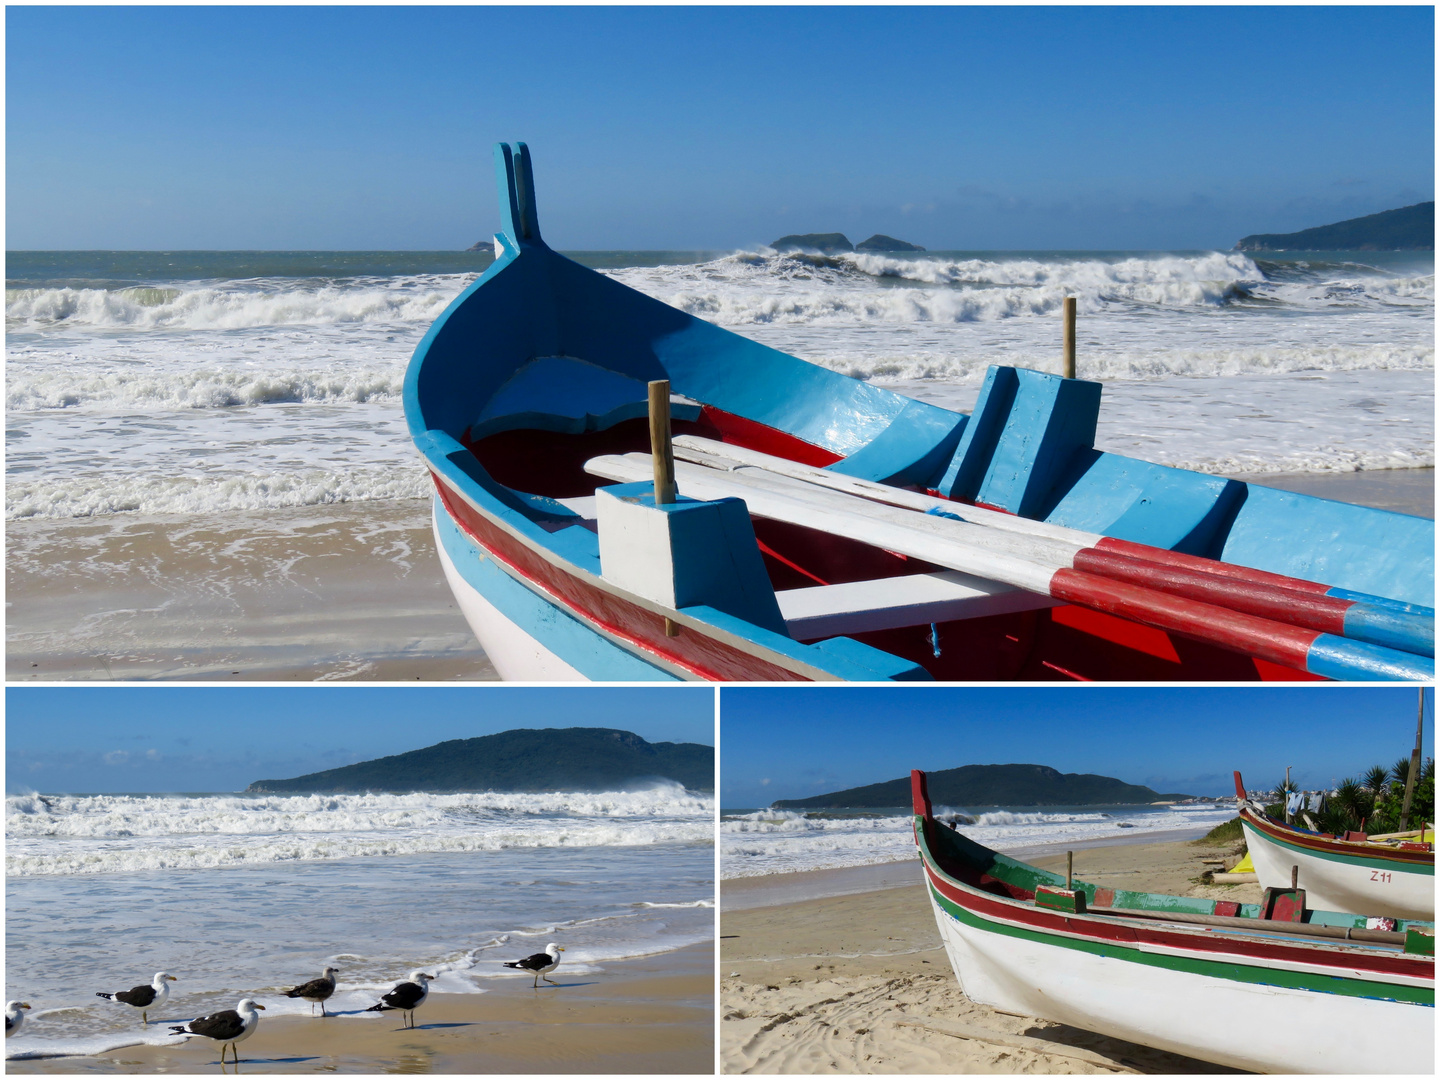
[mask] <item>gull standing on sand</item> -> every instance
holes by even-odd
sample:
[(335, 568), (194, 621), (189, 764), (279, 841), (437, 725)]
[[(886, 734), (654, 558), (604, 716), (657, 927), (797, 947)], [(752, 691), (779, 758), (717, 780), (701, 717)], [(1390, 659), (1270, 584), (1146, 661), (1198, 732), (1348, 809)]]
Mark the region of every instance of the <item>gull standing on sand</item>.
[(266, 1008), (247, 998), (240, 1001), (236, 1010), (224, 1010), (192, 1021), (185, 1025), (172, 1027), (172, 1032), (185, 1037), (201, 1036), (221, 1044), (221, 1063), (225, 1062), (225, 1046), (230, 1045), (236, 1064), (239, 1060), (235, 1044), (248, 1038), (258, 1028), (259, 1018), (256, 1011)]
[(382, 997), (380, 1002), (364, 1011), (386, 1011), (395, 1010), (409, 1014), (408, 1026), (413, 1027), (413, 1012), (425, 1003), (429, 992), (429, 982), (435, 977), (418, 971), (411, 974), (408, 981), (400, 983)]
[(173, 976), (164, 972), (157, 972), (154, 977), (151, 984), (136, 986), (129, 990), (112, 993), (97, 992), (96, 996), (120, 1002), (142, 1011), (142, 1024), (148, 1024), (148, 1009), (152, 1007), (157, 1008), (165, 1003), (169, 994), (168, 981), (179, 981)]
[(11, 1001), (6, 1004), (5, 1014), (6, 1024), (6, 1038), (11, 1037), (19, 1032), (25, 1021), (24, 1011), (32, 1008), (28, 1002)]
[(538, 981), (542, 978), (553, 985), (560, 985), (544, 976), (557, 968), (560, 961), (558, 954), (566, 950), (554, 943), (549, 943), (544, 952), (531, 955), (521, 960), (513, 962), (505, 962), (504, 966), (533, 972), (536, 977), (534, 985), (538, 989)]
[(323, 1003), (335, 992), (338, 970), (332, 966), (326, 966), (321, 977), (297, 986), (283, 993), (289, 998), (299, 998), (312, 1002), (312, 1016), (314, 1003), (320, 1003), (322, 1017), (328, 1016)]

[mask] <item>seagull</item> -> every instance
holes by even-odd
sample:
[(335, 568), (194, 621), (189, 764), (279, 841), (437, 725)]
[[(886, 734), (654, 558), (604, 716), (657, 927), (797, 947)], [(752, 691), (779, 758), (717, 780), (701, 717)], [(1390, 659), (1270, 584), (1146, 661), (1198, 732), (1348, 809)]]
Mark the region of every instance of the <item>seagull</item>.
[(168, 981), (179, 981), (173, 976), (164, 972), (158, 972), (154, 977), (151, 984), (136, 986), (129, 990), (113, 993), (97, 993), (96, 996), (121, 1002), (142, 1011), (142, 1024), (148, 1024), (148, 1008), (162, 1006), (168, 998), (169, 992)]
[(27, 1002), (11, 1001), (6, 1004), (5, 1015), (6, 1022), (5, 1027), (6, 1039), (19, 1033), (25, 1021), (24, 1010), (29, 1010), (32, 1006)]
[[(550, 942), (543, 953), (537, 953), (515, 962), (505, 962), (504, 966), (533, 972), (536, 976), (534, 987), (538, 989), (538, 981), (556, 968), (560, 962), (558, 953), (565, 951), (563, 947)], [(560, 985), (552, 980), (545, 978), (547, 982), (553, 985)]]
[(428, 984), (435, 976), (416, 971), (409, 976), (409, 981), (401, 982), (390, 991), (383, 995), (380, 1002), (363, 1011), (382, 1011), (396, 1010), (409, 1014), (408, 1026), (413, 1027), (413, 1012), (426, 1002), (429, 991)]
[(248, 1038), (258, 1028), (259, 1018), (256, 1011), (266, 1008), (247, 998), (240, 1001), (236, 1010), (225, 1010), (196, 1019), (183, 1026), (172, 1026), (172, 1033), (186, 1037), (201, 1036), (221, 1043), (221, 1063), (225, 1060), (225, 1046), (229, 1045), (238, 1065), (238, 1053), (234, 1045)]
[(326, 966), (322, 976), (283, 992), (287, 998), (302, 998), (312, 1003), (312, 1016), (314, 1002), (321, 1005), (322, 1017), (328, 1015), (323, 1004), (333, 993), (336, 987), (336, 976), (339, 970), (332, 966)]

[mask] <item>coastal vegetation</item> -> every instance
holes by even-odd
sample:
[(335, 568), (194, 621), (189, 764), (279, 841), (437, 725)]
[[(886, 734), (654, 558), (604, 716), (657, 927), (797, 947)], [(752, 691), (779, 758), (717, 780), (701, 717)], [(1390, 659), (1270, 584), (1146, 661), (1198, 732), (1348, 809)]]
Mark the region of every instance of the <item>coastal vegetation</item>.
[[(1145, 804), (1190, 797), (1182, 794), (1163, 795), (1145, 786), (1129, 784), (1115, 778), (1091, 774), (1066, 774), (1048, 766), (1032, 764), (1010, 764), (1002, 765), (969, 765), (951, 769), (927, 772), (928, 792), (935, 805), (964, 806), (1027, 806)], [(911, 801), (910, 779), (906, 777), (802, 799), (777, 801), (771, 805), (777, 809), (861, 808), (907, 806)]]
[(697, 792), (714, 790), (714, 748), (694, 743), (650, 742), (631, 732), (600, 728), (518, 729), (472, 739), (449, 740), (430, 747), (283, 780), (259, 780), (247, 787), (247, 793), (356, 793), (370, 791), (438, 792), (481, 791), (532, 793), (552, 791), (608, 791), (631, 789), (667, 779)]
[(1434, 202), (1430, 201), (1288, 234), (1255, 234), (1243, 238), (1235, 245), (1238, 251), (1331, 251), (1434, 250)]

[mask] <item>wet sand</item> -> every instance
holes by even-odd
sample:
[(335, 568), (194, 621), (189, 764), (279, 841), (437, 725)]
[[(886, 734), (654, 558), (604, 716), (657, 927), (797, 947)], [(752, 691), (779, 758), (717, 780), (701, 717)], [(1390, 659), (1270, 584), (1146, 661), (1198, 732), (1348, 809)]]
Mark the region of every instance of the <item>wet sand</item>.
[(120, 515), (70, 521), (12, 521), (7, 524), (7, 679), (11, 680), (331, 680), (466, 681), (498, 678), (457, 608), (437, 559), (426, 500), (246, 512), (213, 519)]
[(1434, 519), (1435, 476), (1433, 467), (1412, 469), (1378, 470), (1335, 473), (1292, 473), (1239, 475), (1232, 478), (1263, 486)]
[[(713, 947), (706, 944), (657, 957), (606, 965), (604, 973), (557, 978), (561, 985), (534, 989), (522, 978), (493, 981), (484, 994), (433, 994), (416, 1015), (414, 1030), (403, 1029), (397, 1013), (351, 1014), (325, 1019), (296, 1016), (269, 1018), (263, 1013), (256, 1033), (237, 1047), (241, 1063), (224, 1067), (230, 1073), (663, 1074), (711, 1074), (714, 1068)], [(6, 1061), (6, 1073), (218, 1073), (219, 1046), (199, 1038), (172, 1046), (135, 1045), (95, 1056)]]
[[(920, 876), (919, 858), (863, 871), (814, 871), (807, 882), (776, 881), (805, 875), (778, 875), (721, 882), (721, 1068), (723, 1073), (1095, 1073), (1124, 1072), (1165, 1073), (1229, 1072), (1233, 1070), (1041, 1020), (1003, 1013), (965, 998), (950, 968)], [(1076, 849), (1075, 874), (1083, 879), (1127, 888), (1258, 901), (1259, 886), (1201, 886), (1195, 879), (1234, 848), (1175, 841)], [(821, 892), (820, 898), (749, 907), (758, 893), (781, 897), (807, 888)], [(939, 1026), (964, 1025), (975, 1037), (961, 1038), (912, 1025), (933, 1020)], [(1064, 869), (1063, 853), (1027, 859), (1047, 869)], [(844, 891), (868, 875), (872, 882), (868, 892)], [(873, 887), (877, 872), (886, 876), (888, 887)]]
[[(12, 681), (75, 680), (337, 680), (452, 681), (492, 680), (498, 677), (464, 621), (442, 575), (430, 529), (428, 501), (408, 500), (245, 512), (209, 519), (121, 514), (79, 520), (21, 520), (7, 523), (7, 678)], [(1434, 517), (1434, 469), (1241, 477), (1250, 482)]]

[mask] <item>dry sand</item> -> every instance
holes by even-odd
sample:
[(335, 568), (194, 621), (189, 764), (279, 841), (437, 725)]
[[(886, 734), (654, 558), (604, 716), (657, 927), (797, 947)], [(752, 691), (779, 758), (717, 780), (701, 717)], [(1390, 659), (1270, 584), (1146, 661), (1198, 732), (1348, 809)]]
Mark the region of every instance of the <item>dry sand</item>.
[[(951, 970), (922, 884), (918, 860), (888, 867), (892, 880), (911, 879), (912, 884), (804, 901), (731, 910), (729, 896), (744, 903), (765, 886), (763, 878), (721, 882), (721, 1066), (724, 1073), (1104, 1073), (1123, 1070), (1150, 1073), (1228, 1072), (1232, 1070), (1033, 1018), (1005, 1014), (966, 999)], [(1201, 886), (1195, 879), (1234, 849), (1181, 841), (1084, 849), (1075, 852), (1075, 874), (1084, 880), (1133, 889), (1258, 901), (1259, 886)], [(977, 1028), (998, 1037), (1021, 1036), (1045, 1041), (1043, 1046), (1015, 1047), (975, 1038), (959, 1038), (903, 1023), (908, 1019)], [(1048, 869), (1064, 869), (1064, 854), (1028, 860)]]
[[(363, 1014), (326, 1019), (291, 1016), (269, 1019), (263, 1012), (257, 1033), (238, 1046), (240, 1066), (226, 1065), (226, 1072), (250, 1073), (655, 1074), (712, 1074), (714, 1068), (713, 947), (706, 945), (648, 959), (609, 965), (603, 974), (560, 977), (561, 986), (532, 989), (522, 978), (499, 980), (482, 995), (433, 995), (416, 1015), (416, 1028), (405, 1030), (397, 1013)], [(219, 1073), (219, 1046), (199, 1038), (172, 1046), (133, 1046), (96, 1056), (7, 1061), (6, 1073)]]
[(430, 529), (429, 502), (413, 500), (234, 514), (206, 521), (168, 516), (117, 515), (76, 521), (13, 521), (7, 524), (7, 677), (10, 681), (123, 679), (483, 681), (497, 676), (461, 615), (442, 574)]

